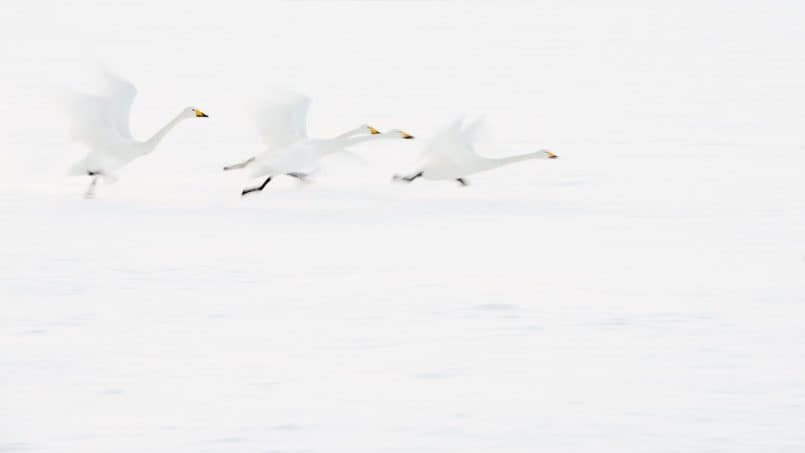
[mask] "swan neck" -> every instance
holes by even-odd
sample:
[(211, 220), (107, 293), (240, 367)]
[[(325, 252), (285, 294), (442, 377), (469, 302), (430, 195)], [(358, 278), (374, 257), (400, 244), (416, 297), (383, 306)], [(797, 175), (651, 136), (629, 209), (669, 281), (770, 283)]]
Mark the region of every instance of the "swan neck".
[(170, 121), (161, 128), (150, 138), (145, 142), (145, 148), (144, 152), (147, 153), (152, 152), (155, 148), (170, 131), (178, 124), (184, 119), (184, 112), (180, 112), (177, 116)]
[(488, 158), (484, 159), (484, 164), (483, 162), (484, 169), (490, 169), (499, 167), (527, 160), (534, 159), (542, 157), (543, 153), (539, 152), (529, 153), (505, 157), (503, 158), (496, 158), (492, 159)]
[[(332, 139), (317, 151), (320, 156), (323, 156), (343, 151), (350, 146), (372, 139), (376, 135), (364, 135), (360, 136), (348, 136), (345, 138), (336, 138)], [(351, 133), (349, 132), (338, 137), (341, 137)]]
[(366, 135), (362, 135), (349, 137), (345, 138), (337, 139), (337, 143), (341, 146), (346, 147), (369, 141), (383, 138), (386, 135), (382, 134), (370, 134)]
[(333, 138), (333, 140), (342, 140), (351, 137), (356, 134), (361, 132), (365, 129), (363, 127), (359, 127), (354, 129), (353, 129), (343, 133)]

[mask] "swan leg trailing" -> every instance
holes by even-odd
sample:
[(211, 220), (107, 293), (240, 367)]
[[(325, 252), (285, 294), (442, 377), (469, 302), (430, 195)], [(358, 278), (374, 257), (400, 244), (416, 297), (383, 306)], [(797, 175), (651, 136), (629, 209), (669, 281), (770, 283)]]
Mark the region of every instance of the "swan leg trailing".
[(285, 175), (290, 176), (298, 179), (303, 182), (307, 183), (310, 182), (309, 175), (305, 173), (297, 172), (290, 172)]
[(90, 199), (94, 198), (94, 194), (97, 183), (101, 175), (99, 172), (93, 172), (91, 171), (87, 173), (92, 179), (86, 191), (84, 196), (86, 199)]
[(260, 186), (255, 187), (247, 188), (242, 191), (241, 196), (244, 196), (250, 193), (255, 192), (262, 191), (265, 187), (271, 180), (273, 176), (269, 176)]
[(227, 166), (225, 166), (222, 170), (227, 171), (244, 168), (250, 164), (255, 161), (256, 157), (251, 157), (242, 162)]
[[(274, 176), (274, 174), (265, 180), (261, 185), (244, 189), (241, 193), (241, 196), (244, 196), (248, 194), (253, 192), (262, 191), (265, 187), (271, 180)], [(309, 175), (305, 173), (297, 172), (290, 172), (284, 174), (297, 179), (304, 183), (310, 183)]]
[(392, 178), (393, 181), (402, 181), (408, 183), (412, 182), (413, 181), (418, 178), (423, 176), (424, 172), (420, 171), (420, 172), (407, 176), (397, 175), (395, 174)]

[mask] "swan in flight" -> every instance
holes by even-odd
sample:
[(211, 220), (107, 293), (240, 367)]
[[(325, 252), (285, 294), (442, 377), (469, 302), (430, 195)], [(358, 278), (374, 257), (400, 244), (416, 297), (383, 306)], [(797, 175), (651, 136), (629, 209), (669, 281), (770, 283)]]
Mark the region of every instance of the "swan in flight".
[(420, 159), (421, 163), (416, 171), (408, 175), (394, 175), (392, 180), (409, 183), (420, 177), (430, 180), (454, 180), (465, 186), (469, 184), (466, 176), (521, 161), (533, 159), (554, 159), (559, 157), (551, 152), (546, 150), (500, 158), (487, 158), (477, 153), (474, 148), (482, 124), (481, 120), (467, 121), (462, 117), (439, 132), (425, 147)]
[(301, 140), (286, 147), (273, 151), (266, 152), (256, 157), (252, 164), (253, 169), (249, 176), (254, 178), (261, 177), (266, 177), (262, 184), (242, 190), (241, 195), (243, 196), (253, 192), (262, 191), (274, 176), (285, 174), (307, 182), (308, 175), (318, 169), (318, 162), (322, 157), (337, 152), (343, 152), (348, 147), (362, 142), (386, 139), (413, 139), (413, 136), (401, 130), (395, 129), (382, 133), (352, 136), (341, 139), (309, 139)]
[(89, 153), (81, 160), (73, 165), (68, 174), (73, 175), (87, 175), (91, 177), (91, 182), (85, 194), (85, 198), (92, 198), (98, 179), (102, 177), (110, 182), (116, 180), (115, 172), (137, 158), (151, 153), (163, 138), (181, 121), (191, 118), (208, 117), (205, 113), (194, 107), (184, 108), (171, 120), (146, 141), (139, 141), (132, 137), (129, 126), (130, 109), (138, 90), (131, 83), (103, 70), (100, 75), (102, 84), (98, 94), (74, 93), (68, 103), (68, 112), (70, 116), (70, 131), (73, 139), (82, 143), (89, 149)]
[[(345, 132), (331, 139), (332, 141), (336, 141), (357, 136), (381, 134), (378, 130), (371, 126), (365, 124)], [(230, 171), (244, 168), (255, 162), (258, 156), (253, 156), (241, 162), (223, 167), (223, 171)], [(282, 149), (282, 146), (278, 146), (273, 143), (264, 143), (269, 147), (268, 151)], [(292, 140), (292, 143), (285, 145), (288, 146), (302, 139), (302, 138)]]
[(273, 177), (284, 174), (306, 181), (309, 174), (317, 169), (319, 160), (327, 155), (343, 151), (347, 148), (363, 142), (381, 139), (393, 138), (412, 139), (412, 135), (400, 130), (393, 130), (383, 134), (371, 126), (363, 125), (329, 139), (308, 138), (306, 122), (310, 101), (306, 96), (294, 93), (286, 93), (281, 97), (261, 106), (257, 111), (256, 119), (258, 134), (266, 149), (263, 153), (239, 163), (224, 167), (225, 171), (249, 167), (252, 178), (267, 177), (261, 185), (242, 190), (241, 196), (263, 190)]

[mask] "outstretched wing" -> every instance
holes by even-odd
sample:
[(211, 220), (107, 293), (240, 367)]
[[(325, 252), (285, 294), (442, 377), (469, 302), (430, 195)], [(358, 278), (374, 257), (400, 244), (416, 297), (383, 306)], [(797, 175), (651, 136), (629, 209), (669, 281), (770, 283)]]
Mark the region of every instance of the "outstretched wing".
[(116, 76), (104, 72), (101, 77), (102, 85), (99, 94), (71, 93), (67, 99), (67, 111), (70, 123), (70, 132), (73, 139), (82, 142), (92, 148), (105, 147), (132, 139), (129, 127), (130, 108), (137, 91), (132, 84)]
[(467, 124), (464, 117), (460, 117), (449, 124), (436, 133), (424, 148), (423, 158), (434, 164), (441, 163), (452, 166), (464, 164), (478, 157), (472, 147), (471, 136), (477, 125)]
[(477, 144), (488, 135), (488, 128), (484, 116), (479, 116), (471, 119), (467, 118), (463, 122), (461, 130), (461, 136), (463, 140), (471, 150), (475, 151)]
[(136, 88), (128, 81), (118, 76), (107, 71), (102, 71), (101, 75), (102, 87), (101, 95), (105, 97), (108, 101), (108, 108), (114, 127), (122, 137), (129, 138), (133, 138), (130, 129), (130, 117), (131, 107), (137, 94)]
[(256, 111), (256, 125), (258, 134), (263, 143), (270, 149), (285, 147), (307, 137), (306, 124), (310, 101), (307, 97), (296, 93), (286, 92), (277, 95), (259, 105)]

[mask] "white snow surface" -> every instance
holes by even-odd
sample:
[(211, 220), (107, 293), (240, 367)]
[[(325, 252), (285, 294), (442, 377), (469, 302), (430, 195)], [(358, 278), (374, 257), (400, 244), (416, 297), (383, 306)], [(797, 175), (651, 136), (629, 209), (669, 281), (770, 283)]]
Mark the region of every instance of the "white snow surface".
[[(24, 452), (798, 452), (805, 451), (805, 181), (805, 64), (802, 2), (713, 0), (673, 2), (599, 1), (465, 2), (328, 1), (278, 2), (6, 1), (0, 23), (0, 309), (0, 452)], [(419, 137), (356, 148), (357, 158), (334, 158), (312, 185), (280, 177), (259, 194), (241, 200), (244, 176), (220, 170), (261, 150), (244, 104), (275, 85), (311, 95), (310, 135), (328, 137), (366, 122), (380, 129), (401, 128)], [(69, 141), (59, 98), (63, 88), (90, 89), (93, 65), (100, 60), (135, 83), (140, 91), (131, 111), (133, 136), (145, 139), (180, 109), (193, 104), (211, 117), (183, 122), (148, 156), (121, 170), (117, 184), (100, 184), (96, 200), (81, 199), (88, 180), (64, 175), (83, 150)], [(422, 140), (460, 113), (485, 114), (495, 134), (485, 154), (496, 157), (548, 148), (561, 158), (526, 162), (469, 178), (471, 186), (418, 180), (409, 185), (391, 184), (390, 176), (413, 169)]]

